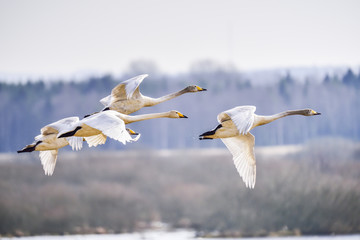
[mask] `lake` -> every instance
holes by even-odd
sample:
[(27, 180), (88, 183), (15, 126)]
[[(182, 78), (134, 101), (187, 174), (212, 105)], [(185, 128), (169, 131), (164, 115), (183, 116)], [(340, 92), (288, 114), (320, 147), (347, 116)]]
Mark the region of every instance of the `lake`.
[[(54, 236), (37, 236), (14, 238), (0, 238), (2, 240), (12, 240), (16, 239), (21, 240), (184, 240), (201, 239), (205, 238), (195, 238), (195, 232), (186, 230), (178, 230), (176, 231), (167, 232), (165, 231), (148, 231), (140, 233), (113, 234), (91, 235), (76, 235)], [(242, 240), (246, 239), (251, 240), (285, 240), (328, 240), (356, 240), (360, 239), (360, 233), (355, 235), (345, 235), (313, 236), (287, 237), (277, 237), (255, 238), (241, 238), (241, 239)], [(215, 240), (234, 240), (239, 238), (212, 238)]]

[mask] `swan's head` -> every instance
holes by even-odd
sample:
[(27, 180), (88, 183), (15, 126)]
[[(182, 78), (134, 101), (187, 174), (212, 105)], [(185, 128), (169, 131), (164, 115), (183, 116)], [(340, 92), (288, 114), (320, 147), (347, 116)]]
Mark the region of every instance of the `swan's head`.
[(304, 115), (307, 116), (321, 115), (322, 114), (311, 109), (305, 109), (304, 111)]
[(188, 117), (179, 112), (175, 110), (173, 110), (169, 112), (169, 117), (172, 118), (188, 118)]
[(188, 92), (196, 92), (203, 91), (207, 91), (207, 89), (199, 87), (200, 86), (193, 85), (192, 86), (188, 86), (187, 89)]

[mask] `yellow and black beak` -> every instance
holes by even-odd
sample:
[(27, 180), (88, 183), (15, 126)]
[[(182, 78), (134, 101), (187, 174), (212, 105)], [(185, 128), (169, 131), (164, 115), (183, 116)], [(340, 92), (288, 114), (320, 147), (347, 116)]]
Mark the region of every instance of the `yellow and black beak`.
[(178, 113), (179, 117), (182, 118), (188, 118), (188, 117), (179, 112)]
[(137, 133), (131, 129), (127, 128), (126, 127), (127, 132), (131, 135), (139, 135), (139, 133)]
[(207, 91), (207, 89), (199, 87), (200, 86), (196, 86), (197, 90), (200, 91)]
[(321, 115), (321, 113), (319, 112), (315, 112), (317, 111), (312, 110), (313, 115)]

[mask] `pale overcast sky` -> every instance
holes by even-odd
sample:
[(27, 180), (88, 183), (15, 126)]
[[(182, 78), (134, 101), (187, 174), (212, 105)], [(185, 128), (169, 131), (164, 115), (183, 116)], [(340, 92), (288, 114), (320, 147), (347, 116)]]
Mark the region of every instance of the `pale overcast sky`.
[(171, 73), (187, 71), (193, 62), (205, 59), (211, 59), (223, 64), (231, 63), (241, 70), (267, 69), (272, 68), (298, 66), (360, 66), (360, 0), (265, 0), (261, 1), (225, 0), (188, 0), (174, 1), (166, 0), (146, 1), (134, 0), (128, 1), (110, 0), (0, 0), (0, 74), (65, 75), (83, 71), (97, 71), (117, 74), (125, 70), (131, 61), (142, 59), (155, 61), (162, 72)]

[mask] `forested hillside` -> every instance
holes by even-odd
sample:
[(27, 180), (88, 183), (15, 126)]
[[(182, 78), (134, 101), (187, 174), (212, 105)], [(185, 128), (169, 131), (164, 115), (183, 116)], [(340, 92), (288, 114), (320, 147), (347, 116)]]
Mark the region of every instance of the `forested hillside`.
[[(197, 136), (203, 132), (211, 129), (217, 125), (216, 116), (222, 111), (240, 105), (255, 105), (257, 109), (256, 114), (271, 114), (289, 109), (312, 108), (322, 113), (321, 116), (311, 117), (293, 116), (271, 123), (271, 127), (257, 128), (254, 133), (258, 145), (291, 144), (303, 143), (312, 138), (335, 136), (356, 140), (360, 140), (360, 76), (349, 70), (343, 76), (333, 75), (327, 75), (321, 82), (310, 79), (301, 82), (291, 76), (291, 72), (281, 77), (274, 83), (259, 85), (252, 84), (255, 79), (247, 79), (239, 72), (234, 70), (214, 69), (192, 69), (189, 73), (177, 75), (153, 74), (146, 78), (141, 85), (141, 92), (145, 95), (157, 97), (180, 90), (188, 85), (195, 84), (208, 89), (208, 92), (190, 93), (151, 108), (145, 108), (133, 114), (177, 110), (188, 116), (188, 119), (157, 119), (132, 124), (128, 126), (142, 135), (139, 141), (125, 146), (126, 148), (149, 148), (153, 149), (176, 148), (223, 147), (221, 141), (199, 141)], [(0, 83), (0, 126), (1, 152), (13, 152), (32, 142), (42, 126), (62, 118), (72, 116), (81, 116), (103, 109), (98, 100), (110, 93), (112, 88), (122, 81), (145, 72), (136, 72), (115, 78), (109, 75), (94, 77), (81, 81), (60, 81), (45, 82), (40, 80), (23, 83), (13, 84), (4, 82)], [(97, 149), (120, 149), (125, 147), (116, 141), (109, 140), (107, 144)]]
[(134, 151), (72, 152), (61, 152), (53, 177), (45, 176), (37, 155), (29, 154), (0, 154), (0, 235), (27, 235), (76, 233), (80, 234), (100, 232), (125, 232), (140, 231), (150, 227), (153, 221), (162, 221), (173, 227), (188, 227), (197, 230), (200, 235), (221, 236), (264, 236), (276, 234), (284, 235), (302, 234), (307, 235), (359, 233), (360, 229), (360, 160), (360, 145), (350, 141), (335, 139), (328, 139), (310, 142), (296, 152), (289, 154), (276, 154), (276, 147), (269, 148), (272, 154), (264, 153), (260, 147), (256, 148), (257, 164), (257, 179), (255, 189), (247, 189), (238, 174), (231, 159), (231, 155), (227, 150), (207, 149), (163, 151), (141, 150)]

